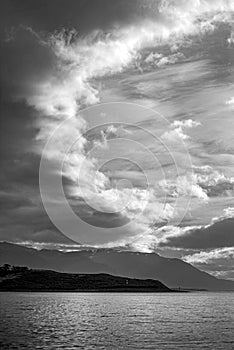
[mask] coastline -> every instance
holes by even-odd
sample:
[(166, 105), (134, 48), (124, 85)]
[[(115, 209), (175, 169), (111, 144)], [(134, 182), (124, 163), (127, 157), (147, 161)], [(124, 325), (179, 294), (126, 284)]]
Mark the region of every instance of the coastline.
[(50, 270), (35, 270), (24, 267), (23, 270), (16, 273), (17, 267), (13, 267), (3, 276), (1, 276), (0, 283), (0, 292), (67, 292), (82, 293), (86, 292), (101, 293), (176, 293), (187, 292), (183, 290), (171, 289), (158, 280), (148, 279), (139, 279), (112, 275), (103, 273), (91, 274), (78, 274), (58, 272)]

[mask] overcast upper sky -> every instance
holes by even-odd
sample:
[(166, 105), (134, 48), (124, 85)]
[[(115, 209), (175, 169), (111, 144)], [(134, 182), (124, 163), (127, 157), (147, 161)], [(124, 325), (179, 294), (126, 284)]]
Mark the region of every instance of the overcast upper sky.
[(163, 255), (180, 257), (202, 269), (221, 277), (234, 279), (234, 132), (234, 4), (232, 0), (179, 1), (165, 0), (154, 1), (134, 0), (37, 0), (1, 1), (0, 39), (1, 43), (0, 205), (0, 240), (41, 247), (78, 249), (79, 246), (115, 247), (147, 252), (155, 251)]

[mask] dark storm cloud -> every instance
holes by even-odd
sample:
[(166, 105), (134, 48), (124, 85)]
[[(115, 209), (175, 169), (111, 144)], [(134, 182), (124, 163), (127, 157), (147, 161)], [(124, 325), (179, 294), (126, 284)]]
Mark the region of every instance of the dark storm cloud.
[(32, 81), (40, 81), (51, 69), (53, 59), (49, 49), (40, 44), (37, 37), (30, 30), (20, 27), (14, 34), (13, 39), (6, 41), (4, 38), (1, 43), (1, 73), (0, 77), (1, 91), (0, 135), (0, 162), (1, 166), (0, 179), (0, 187), (14, 188), (22, 184), (35, 187), (38, 187), (38, 182), (39, 156), (33, 154), (33, 148), (35, 145), (35, 138), (38, 131), (35, 121), (39, 116), (37, 112), (26, 103), (26, 99), (27, 93), (33, 89)]
[[(120, 212), (107, 213), (96, 210), (88, 205), (83, 199), (75, 200), (71, 198), (70, 204), (73, 210), (80, 219), (85, 222), (94, 227), (109, 228), (119, 227), (125, 225), (129, 222), (129, 219), (126, 217)], [(66, 198), (69, 200), (69, 197)]]
[(188, 232), (184, 234), (172, 237), (168, 237), (166, 242), (159, 244), (162, 246), (174, 247), (188, 249), (207, 249), (223, 247), (234, 247), (234, 229), (233, 231), (234, 223), (234, 218), (229, 218), (224, 220), (217, 222), (212, 225), (203, 228)]
[(7, 211), (10, 209), (15, 209), (21, 207), (28, 207), (32, 205), (32, 203), (28, 198), (24, 198), (17, 194), (5, 193), (1, 193), (0, 202), (0, 207), (2, 211)]
[(31, 83), (35, 82), (39, 83), (41, 81), (53, 70), (54, 64), (54, 56), (49, 47), (43, 44), (38, 36), (30, 29), (24, 26), (20, 26), (13, 31), (12, 37), (8, 38), (9, 34), (9, 30), (7, 28), (5, 34), (2, 38), (1, 45), (1, 85), (2, 99), (7, 101), (10, 99), (16, 100), (17, 99), (24, 99), (26, 95), (30, 92), (33, 87)]
[(31, 141), (35, 136), (38, 130), (33, 126), (33, 122), (34, 114), (33, 109), (27, 106), (23, 101), (15, 102), (8, 100), (8, 102), (2, 101), (1, 105), (0, 126), (0, 152), (1, 160), (5, 161), (11, 158), (16, 159), (21, 155), (25, 153), (30, 153), (31, 150), (29, 141)]
[[(9, 99), (8, 102), (3, 101), (1, 105), (0, 122), (0, 180), (1, 202), (1, 213), (16, 205), (20, 208), (20, 201), (22, 201), (21, 206), (25, 206), (25, 202), (31, 203), (33, 198), (38, 191), (38, 179), (39, 157), (32, 153), (32, 143), (37, 131), (33, 126), (33, 110), (26, 106), (25, 102), (11, 102)], [(22, 191), (24, 191), (25, 195), (22, 195)]]
[(1, 2), (1, 11), (4, 15), (1, 22), (2, 27), (12, 26), (16, 27), (22, 24), (32, 27), (36, 30), (45, 31), (50, 31), (59, 30), (64, 27), (69, 28), (73, 27), (83, 35), (92, 30), (99, 29), (106, 30), (114, 25), (119, 24), (129, 23), (138, 17), (145, 18), (143, 17), (157, 14), (157, 2), (149, 0), (100, 0), (49, 0), (39, 0), (35, 1), (29, 0), (6, 0)]
[[(67, 243), (71, 241), (58, 232), (51, 223), (41, 204), (39, 188), (39, 173), (40, 157), (37, 153), (35, 139), (38, 132), (37, 121), (41, 116), (34, 108), (29, 106), (26, 101), (28, 94), (34, 89), (34, 85), (42, 80), (53, 71), (54, 63), (54, 57), (49, 47), (43, 44), (35, 32), (24, 25), (23, 16), (24, 10), (18, 12), (20, 26), (9, 32), (9, 25), (1, 31), (1, 61), (0, 84), (1, 92), (0, 131), (0, 239), (17, 242), (23, 241)], [(10, 14), (4, 16), (3, 22), (14, 25)], [(13, 6), (14, 2), (8, 1), (7, 6)]]
[[(25, 194), (15, 193), (8, 193), (2, 194), (1, 192), (1, 199), (0, 204), (3, 209), (1, 212), (0, 221), (0, 241), (22, 242), (27, 241), (35, 242), (62, 243), (69, 244), (73, 242), (57, 230), (50, 221), (43, 207), (38, 203), (34, 203), (27, 198)], [(34, 196), (35, 201), (36, 196)]]

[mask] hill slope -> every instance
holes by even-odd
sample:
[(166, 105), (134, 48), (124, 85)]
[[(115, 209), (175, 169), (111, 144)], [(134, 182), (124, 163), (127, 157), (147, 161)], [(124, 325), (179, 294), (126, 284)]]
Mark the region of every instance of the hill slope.
[(191, 265), (179, 259), (164, 258), (154, 253), (150, 254), (124, 251), (122, 252), (107, 249), (91, 250), (86, 250), (66, 253), (53, 250), (45, 250), (37, 251), (37, 250), (7, 243), (0, 243), (0, 264), (8, 263), (12, 265), (25, 265), (31, 268), (48, 269), (61, 272), (78, 273), (104, 273), (131, 278), (146, 279), (153, 279), (158, 280), (170, 287), (175, 288), (179, 286), (182, 288), (189, 288), (215, 290), (234, 290), (234, 281), (222, 280), (214, 277), (197, 269)]
[(0, 291), (80, 291), (111, 292), (170, 292), (171, 290), (160, 282), (158, 281), (149, 279), (145, 280), (125, 278), (106, 274), (78, 274), (62, 273), (46, 270), (29, 270), (22, 273), (10, 275), (0, 280)]

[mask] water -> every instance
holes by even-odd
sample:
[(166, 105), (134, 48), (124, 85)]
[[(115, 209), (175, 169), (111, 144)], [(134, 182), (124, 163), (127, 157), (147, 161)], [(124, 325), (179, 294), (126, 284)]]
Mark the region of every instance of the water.
[(234, 317), (233, 313), (234, 293), (225, 293), (153, 294), (126, 293), (120, 294), (108, 293), (0, 293), (1, 318), (0, 333), (0, 349), (142, 349), (197, 349), (228, 350), (234, 349)]

